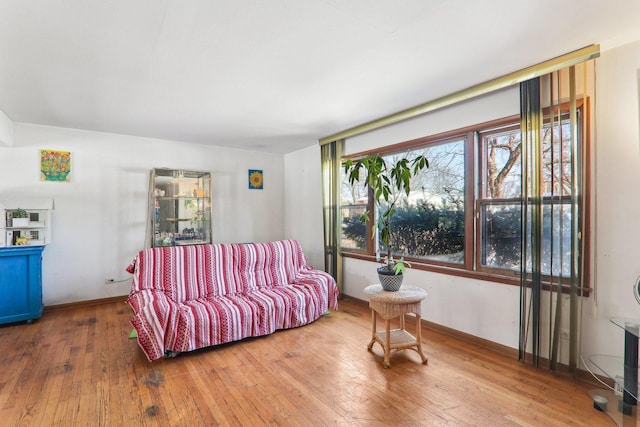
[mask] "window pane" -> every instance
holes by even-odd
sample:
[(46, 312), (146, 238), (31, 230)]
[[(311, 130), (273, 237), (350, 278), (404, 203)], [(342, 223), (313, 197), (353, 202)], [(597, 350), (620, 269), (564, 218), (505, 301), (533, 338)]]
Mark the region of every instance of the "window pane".
[[(481, 203), (482, 211), (482, 231), (484, 238), (481, 245), (481, 258), (483, 266), (508, 269), (517, 271), (520, 267), (521, 247), (521, 208), (520, 203), (504, 202), (491, 202), (487, 201)], [(543, 235), (542, 244), (542, 274), (558, 277), (568, 277), (570, 272), (571, 252), (571, 207), (569, 201), (545, 200), (542, 210)], [(527, 251), (527, 271), (531, 273), (531, 250), (530, 245)], [(531, 227), (527, 229), (529, 245), (531, 241)], [(529, 214), (531, 218), (531, 208)]]
[(521, 246), (521, 201), (510, 201), (502, 202), (482, 201), (481, 205), (481, 232), (483, 237), (481, 241), (481, 262), (483, 266), (516, 270), (520, 270)]
[(483, 193), (485, 198), (497, 199), (506, 198), (517, 198), (521, 197), (521, 164), (520, 160), (521, 146), (521, 134), (519, 129), (515, 129), (483, 135), (482, 136), (483, 158), (487, 160), (484, 169), (486, 173), (485, 187)]
[[(455, 263), (464, 263), (463, 244), (464, 240), (465, 140), (461, 139), (414, 151), (409, 154), (410, 159), (422, 153), (429, 160), (429, 167), (414, 178), (411, 184), (412, 191), (409, 197), (404, 197), (396, 206), (396, 213), (392, 220), (392, 229), (391, 244), (397, 255)], [(391, 163), (397, 160), (400, 156), (385, 156), (386, 160)], [(384, 252), (386, 248), (380, 248)]]
[[(485, 162), (483, 168), (486, 172), (481, 193), (485, 196), (480, 201), (480, 260), (481, 266), (514, 270), (519, 270), (521, 254), (521, 163), (521, 141), (519, 128), (483, 133), (481, 137), (481, 145)], [(555, 123), (553, 127), (548, 121), (544, 124), (542, 136), (542, 175), (545, 197), (543, 209), (543, 248), (542, 271), (544, 275), (567, 276), (569, 271), (571, 251), (571, 212), (568, 200), (560, 200), (562, 196), (570, 193), (571, 177), (571, 128), (566, 117), (559, 123)], [(527, 257), (527, 271), (531, 271), (531, 259)], [(531, 254), (531, 248), (527, 248), (527, 253)]]
[(565, 118), (560, 125), (556, 124), (553, 128), (553, 134), (550, 124), (545, 124), (543, 131), (543, 142), (542, 171), (545, 188), (544, 192), (545, 196), (558, 195), (565, 195), (571, 193), (571, 173), (572, 163), (571, 152), (572, 140), (571, 128), (569, 120)]
[[(557, 277), (569, 277), (571, 265), (571, 207), (569, 201), (549, 200), (545, 200), (542, 210), (543, 219), (542, 260), (542, 274)], [(531, 239), (531, 222), (527, 230), (529, 236), (528, 241), (526, 268), (528, 273), (532, 271), (531, 260), (530, 254), (532, 253), (530, 245)], [(531, 215), (531, 209), (529, 209), (529, 215)]]
[(362, 223), (360, 219), (366, 210), (366, 206), (358, 206), (354, 205), (346, 206), (342, 205), (342, 232), (341, 247), (347, 249), (353, 249), (366, 250), (367, 246), (366, 225)]
[(363, 224), (360, 219), (367, 209), (367, 190), (366, 186), (359, 182), (352, 185), (349, 183), (348, 178), (342, 170), (342, 201), (341, 205), (342, 221), (342, 232), (341, 247), (345, 249), (350, 249), (367, 250), (367, 241), (366, 224)]

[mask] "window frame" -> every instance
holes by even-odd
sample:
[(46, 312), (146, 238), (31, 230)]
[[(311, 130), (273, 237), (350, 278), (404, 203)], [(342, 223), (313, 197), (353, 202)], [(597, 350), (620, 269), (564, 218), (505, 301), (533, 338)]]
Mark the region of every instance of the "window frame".
[[(520, 271), (483, 266), (481, 262), (481, 252), (482, 236), (480, 203), (486, 200), (499, 200), (482, 197), (484, 174), (486, 167), (483, 162), (480, 135), (501, 128), (520, 128), (520, 114), (514, 114), (509, 116), (394, 144), (345, 156), (342, 160), (362, 158), (374, 154), (384, 156), (441, 144), (454, 139), (465, 139), (465, 189), (464, 193), (465, 207), (464, 219), (465, 225), (464, 248), (464, 262), (460, 264), (409, 257), (405, 257), (412, 265), (414, 269), (488, 281), (516, 286), (520, 286)], [(589, 233), (591, 222), (590, 208), (591, 204), (591, 155), (589, 98), (577, 100), (576, 106), (581, 112), (581, 120), (586, 123), (579, 123), (578, 130), (582, 138), (579, 151), (584, 173), (582, 178), (583, 194), (582, 220), (586, 225), (582, 228), (587, 232), (582, 235), (584, 251), (582, 257), (585, 263), (584, 274), (584, 284), (589, 283), (591, 251)], [(345, 257), (376, 262), (376, 242), (372, 235), (373, 217), (367, 223), (367, 248), (363, 250), (341, 248), (341, 255)], [(548, 276), (542, 279), (546, 285), (561, 283), (564, 292), (567, 281), (557, 276)], [(366, 207), (373, 216), (374, 204), (370, 188)], [(589, 288), (584, 288), (580, 295), (588, 296)], [(560, 111), (568, 111), (568, 104), (563, 104)]]

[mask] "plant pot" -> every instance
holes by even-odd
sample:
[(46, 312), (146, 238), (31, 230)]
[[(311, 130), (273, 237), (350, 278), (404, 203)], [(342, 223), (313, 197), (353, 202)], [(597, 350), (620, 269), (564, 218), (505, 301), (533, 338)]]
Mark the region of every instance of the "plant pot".
[(30, 222), (29, 218), (12, 218), (12, 227), (25, 227), (29, 226), (29, 222)]
[(404, 276), (401, 274), (397, 274), (393, 271), (389, 271), (384, 267), (379, 267), (377, 270), (380, 283), (384, 291), (389, 291), (394, 292), (399, 290), (401, 286)]

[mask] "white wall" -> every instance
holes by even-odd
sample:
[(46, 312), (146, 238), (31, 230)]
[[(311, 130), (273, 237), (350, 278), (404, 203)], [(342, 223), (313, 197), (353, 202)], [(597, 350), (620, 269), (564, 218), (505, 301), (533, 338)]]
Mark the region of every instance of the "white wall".
[(639, 119), (640, 85), (640, 40), (603, 53), (597, 62), (596, 139), (595, 155), (596, 171), (596, 203), (595, 252), (596, 296), (585, 307), (584, 314), (583, 353), (587, 356), (592, 353), (622, 355), (623, 331), (609, 322), (609, 317), (616, 316), (640, 318), (640, 306), (633, 297), (632, 286), (640, 274), (640, 123)]
[[(518, 346), (519, 287), (429, 272), (409, 268), (404, 278), (403, 285), (417, 286), (427, 291), (427, 296), (422, 305), (422, 319), (511, 347)], [(363, 291), (366, 286), (378, 282), (374, 263), (348, 258), (344, 258), (344, 293), (365, 300)]]
[(512, 87), (490, 94), (478, 97), (463, 103), (450, 106), (416, 118), (350, 138), (346, 142), (345, 155), (352, 154), (439, 133), (495, 119), (519, 114), (519, 87)]
[[(149, 172), (154, 166), (211, 171), (213, 184), (213, 238), (215, 242), (239, 242), (276, 240), (284, 237), (283, 156), (202, 145), (16, 123), (14, 147), (0, 147), (0, 195), (49, 196), (55, 199), (55, 209), (53, 213), (52, 240), (43, 253), (43, 296), (45, 305), (87, 300), (127, 294), (130, 286), (125, 268), (136, 253), (145, 246), (145, 237)], [(39, 176), (39, 149), (69, 150), (72, 154), (72, 177), (70, 183), (41, 182)], [(248, 190), (248, 169), (264, 169), (264, 190)], [(125, 282), (105, 286), (103, 280), (109, 276)]]
[(4, 112), (0, 110), (0, 146), (12, 146), (14, 138), (14, 126), (12, 121)]
[(285, 155), (284, 161), (285, 167), (285, 237), (299, 240), (310, 265), (320, 269), (324, 269), (324, 245), (322, 193), (320, 147), (316, 142), (310, 147)]

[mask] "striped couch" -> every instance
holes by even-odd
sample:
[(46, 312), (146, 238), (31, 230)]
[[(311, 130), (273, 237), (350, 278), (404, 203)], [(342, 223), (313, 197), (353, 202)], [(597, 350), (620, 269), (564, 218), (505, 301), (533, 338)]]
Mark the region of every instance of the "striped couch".
[(138, 343), (151, 362), (164, 356), (272, 333), (277, 330), (305, 325), (319, 318), (330, 308), (337, 309), (337, 287), (333, 278), (326, 273), (309, 267), (298, 241), (284, 240), (269, 243), (217, 244), (151, 248), (140, 251), (126, 270), (134, 275), (132, 286), (127, 302), (133, 310), (132, 326), (137, 331)]

